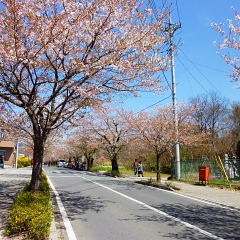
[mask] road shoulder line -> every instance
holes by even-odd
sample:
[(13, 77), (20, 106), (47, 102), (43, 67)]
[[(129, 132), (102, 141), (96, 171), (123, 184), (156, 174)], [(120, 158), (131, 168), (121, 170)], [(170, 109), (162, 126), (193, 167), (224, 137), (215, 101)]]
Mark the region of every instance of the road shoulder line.
[(55, 195), (56, 201), (58, 205), (63, 221), (65, 227), (69, 240), (77, 240), (76, 236), (74, 232), (70, 221), (68, 217), (65, 209), (58, 193), (53, 184), (48, 176), (47, 175), (47, 179), (51, 188)]

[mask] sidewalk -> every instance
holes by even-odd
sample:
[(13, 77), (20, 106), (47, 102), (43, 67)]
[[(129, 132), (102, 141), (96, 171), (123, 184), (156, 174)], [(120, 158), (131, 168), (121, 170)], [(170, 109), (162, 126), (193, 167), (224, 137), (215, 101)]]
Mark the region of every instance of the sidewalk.
[[(180, 188), (180, 190), (174, 190), (174, 192), (205, 201), (221, 205), (240, 210), (240, 191), (229, 190), (212, 187), (199, 185), (195, 185), (181, 182), (173, 181), (168, 181), (164, 179), (163, 178), (162, 183), (167, 183), (172, 184), (178, 188)], [(143, 178), (130, 175), (125, 175), (125, 176), (124, 180), (131, 181), (147, 180), (150, 178), (146, 177)]]
[(181, 182), (174, 182), (170, 181), (177, 187), (181, 189), (177, 191), (176, 192), (192, 197), (218, 204), (232, 208), (240, 210), (240, 191), (230, 190), (226, 189), (222, 189), (215, 187), (206, 186), (189, 184)]
[[(0, 168), (0, 222), (0, 240), (9, 240), (7, 239), (16, 240), (20, 238), (13, 238), (3, 237), (3, 230), (6, 225), (6, 219), (8, 214), (8, 210), (17, 196), (19, 191), (21, 191), (27, 183), (29, 183), (31, 178), (32, 168), (28, 167), (29, 168), (21, 168), (17, 169), (13, 168), (8, 168), (4, 169)], [(53, 221), (51, 229), (51, 234), (49, 240), (55, 240), (59, 239), (57, 235), (57, 231), (56, 229), (55, 222)]]

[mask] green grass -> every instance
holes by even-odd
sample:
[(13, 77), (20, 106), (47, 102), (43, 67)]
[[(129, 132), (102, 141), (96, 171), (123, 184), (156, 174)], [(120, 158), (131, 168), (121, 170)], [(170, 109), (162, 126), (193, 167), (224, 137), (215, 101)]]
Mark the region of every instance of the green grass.
[[(93, 168), (90, 170), (96, 172), (101, 171), (105, 171), (109, 172), (113, 169), (112, 168), (111, 166), (98, 166)], [(128, 175), (134, 175), (134, 174), (133, 170), (126, 169), (125, 167), (119, 167), (119, 171), (121, 175), (127, 174)], [(150, 172), (146, 171), (145, 173), (144, 171), (144, 176), (147, 177), (152, 178), (156, 178), (156, 172)], [(167, 178), (171, 175), (169, 174), (167, 174), (161, 173), (161, 177), (163, 178)]]
[[(144, 177), (155, 178), (156, 178), (156, 172), (154, 172), (144, 171)], [(123, 174), (134, 175), (134, 174), (133, 170), (125, 169), (120, 169), (120, 173)], [(161, 173), (161, 178), (167, 178), (171, 175), (170, 174)]]
[(41, 191), (33, 193), (28, 191), (29, 189), (29, 185), (26, 186), (23, 191), (20, 192), (10, 210), (8, 219), (7, 226), (5, 230), (6, 235), (10, 236), (16, 234), (22, 234), (27, 235), (27, 239), (42, 240), (48, 238), (50, 232), (50, 228), (52, 219), (52, 207), (51, 202), (50, 189), (45, 175), (43, 175), (42, 179), (41, 188), (40, 186)]
[[(213, 187), (224, 188), (229, 189), (230, 187), (226, 179), (222, 178), (218, 179), (219, 178), (210, 178), (210, 184), (209, 182), (208, 186)], [(188, 178), (186, 179), (182, 179), (179, 181), (193, 184), (197, 184), (201, 182), (196, 178)], [(229, 183), (231, 183), (231, 188), (235, 190), (240, 190), (240, 180), (236, 181), (237, 180), (233, 180)]]

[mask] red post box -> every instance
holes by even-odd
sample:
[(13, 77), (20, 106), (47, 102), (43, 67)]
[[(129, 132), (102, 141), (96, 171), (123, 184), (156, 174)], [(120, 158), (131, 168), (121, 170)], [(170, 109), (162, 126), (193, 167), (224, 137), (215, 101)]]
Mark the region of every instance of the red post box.
[(200, 166), (199, 169), (199, 181), (202, 181), (202, 185), (204, 181), (206, 186), (207, 183), (209, 183), (210, 179), (210, 167), (208, 166)]

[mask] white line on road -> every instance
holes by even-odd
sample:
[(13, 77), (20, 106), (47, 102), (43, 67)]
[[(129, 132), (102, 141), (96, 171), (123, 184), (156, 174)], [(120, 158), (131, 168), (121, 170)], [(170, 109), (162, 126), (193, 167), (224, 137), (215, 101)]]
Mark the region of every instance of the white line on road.
[(240, 214), (240, 210), (231, 208), (231, 207), (221, 205), (221, 204), (211, 202), (197, 198), (187, 195), (186, 195), (172, 191), (167, 190), (163, 189), (161, 189), (149, 186), (145, 186), (147, 187), (155, 190), (167, 192), (167, 193), (176, 195), (186, 198), (200, 202), (210, 205), (211, 205), (225, 209), (227, 209), (232, 211), (239, 212)]
[(56, 199), (60, 212), (62, 216), (63, 221), (65, 228), (66, 229), (69, 240), (77, 240), (76, 236), (74, 232), (71, 224), (64, 207), (62, 202), (58, 193), (48, 176), (47, 177), (48, 181), (56, 197)]
[(224, 240), (224, 239), (214, 235), (200, 228), (188, 223), (168, 214), (145, 203), (133, 198), (129, 196), (112, 189), (112, 188), (106, 186), (99, 183), (93, 181), (85, 177), (80, 176), (81, 178), (91, 182), (101, 187), (111, 191), (121, 196), (139, 204), (155, 212), (182, 224), (189, 228), (196, 230), (201, 233), (205, 235), (214, 239), (220, 240)]
[[(236, 209), (216, 203), (207, 201), (202, 199), (197, 198), (187, 195), (175, 192), (176, 191), (172, 191), (161, 189), (154, 187), (148, 186), (144, 186), (158, 191), (162, 191), (167, 192), (167, 193), (176, 195), (193, 200), (204, 203), (210, 205), (225, 209), (229, 209), (228, 210), (240, 213), (240, 210)], [(72, 175), (68, 176), (64, 175), (56, 175), (58, 176), (54, 176), (54, 178), (61, 177), (61, 178), (65, 177), (67, 178), (78, 177), (82, 177), (79, 175)], [(125, 181), (127, 180), (118, 179), (118, 180)], [(83, 174), (87, 174), (85, 173), (80, 173)]]

